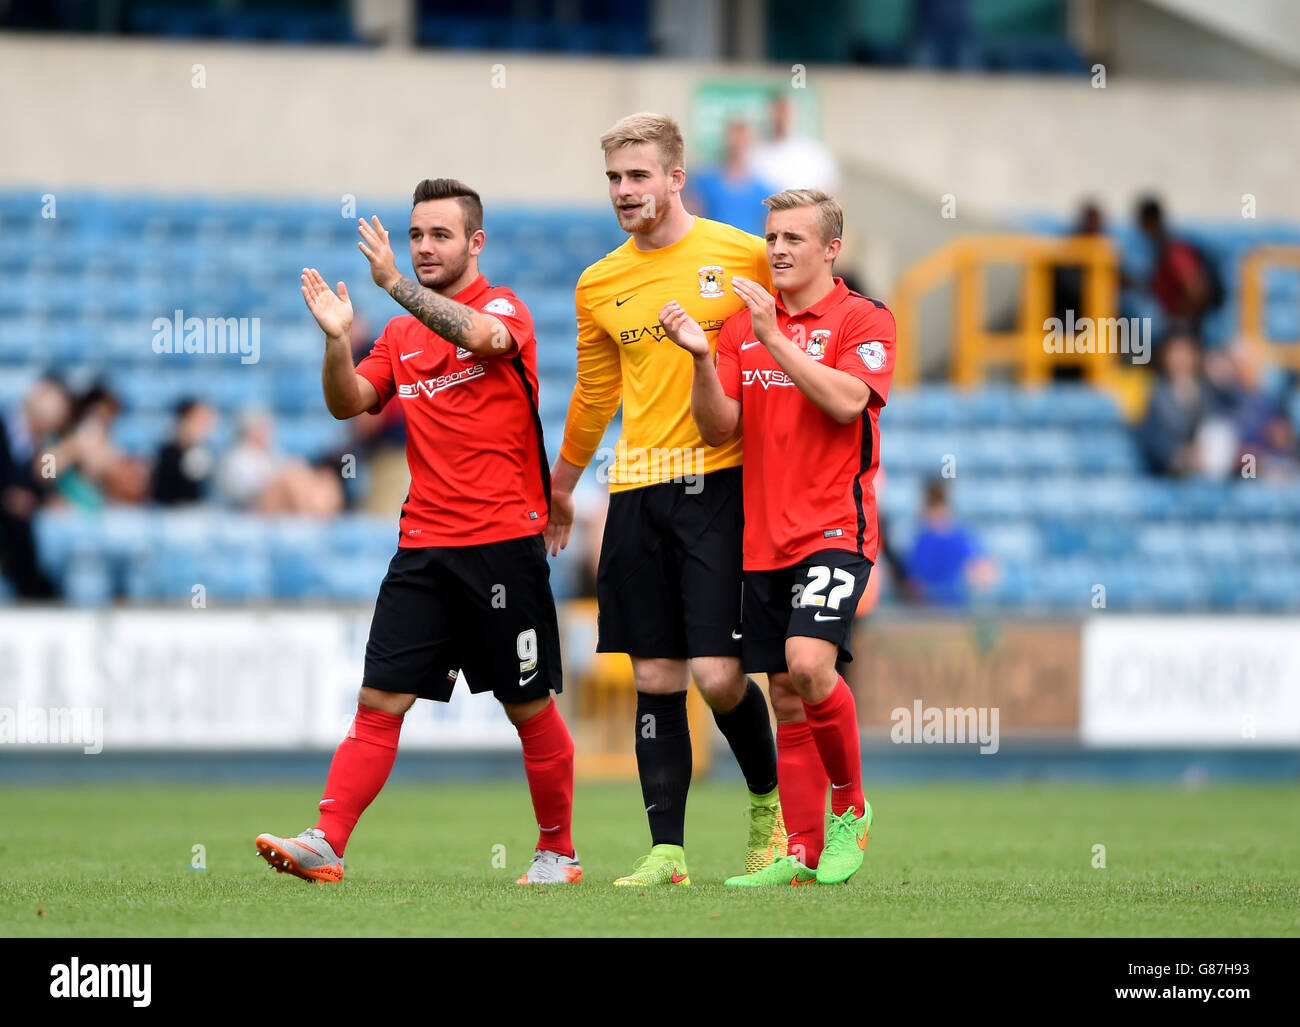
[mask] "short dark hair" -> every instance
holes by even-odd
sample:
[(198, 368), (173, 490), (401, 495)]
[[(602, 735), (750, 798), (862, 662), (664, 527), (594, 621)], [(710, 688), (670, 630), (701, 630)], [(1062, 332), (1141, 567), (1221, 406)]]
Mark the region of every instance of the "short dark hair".
[(463, 212), (467, 239), (483, 227), (483, 208), (480, 196), (476, 191), (458, 180), (445, 178), (423, 180), (416, 186), (413, 196), (413, 207), (422, 202), (445, 199), (457, 199)]
[(1139, 222), (1151, 222), (1157, 225), (1162, 225), (1164, 218), (1162, 205), (1159, 199), (1153, 195), (1146, 195), (1139, 198), (1137, 206), (1137, 213)]

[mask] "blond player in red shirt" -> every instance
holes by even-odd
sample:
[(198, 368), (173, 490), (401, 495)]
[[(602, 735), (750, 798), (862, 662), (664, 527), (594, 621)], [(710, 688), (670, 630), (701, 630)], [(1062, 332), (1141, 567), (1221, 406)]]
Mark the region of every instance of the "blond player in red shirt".
[[(838, 203), (820, 190), (789, 190), (767, 198), (767, 255), (776, 296), (749, 279), (733, 277), (733, 289), (747, 307), (727, 320), (718, 336), (716, 368), (703, 330), (676, 301), (666, 304), (658, 318), (672, 340), (693, 356), (692, 414), (707, 444), (724, 445), (745, 426), (742, 657), (746, 672), (768, 672), (772, 705), (777, 715), (779, 790), (789, 838), (789, 853), (758, 872), (727, 880), (726, 884), (747, 886), (845, 883), (862, 865), (872, 813), (863, 793), (858, 722), (852, 693), (836, 669), (837, 657), (849, 662), (851, 623), (877, 553), (877, 517), (873, 482), (879, 463), (878, 413), (886, 402), (894, 367), (895, 323), (885, 304), (850, 291), (832, 269), (841, 246), (843, 215)], [(825, 826), (826, 785), (831, 786), (832, 820)]]

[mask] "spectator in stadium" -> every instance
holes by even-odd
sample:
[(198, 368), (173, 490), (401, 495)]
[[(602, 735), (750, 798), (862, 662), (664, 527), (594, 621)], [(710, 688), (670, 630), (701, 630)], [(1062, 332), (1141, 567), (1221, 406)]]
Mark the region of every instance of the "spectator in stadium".
[(1165, 316), (1166, 331), (1185, 331), (1199, 337), (1202, 317), (1216, 298), (1214, 284), (1209, 267), (1199, 251), (1189, 242), (1173, 237), (1168, 230), (1162, 205), (1155, 196), (1146, 196), (1139, 200), (1136, 213), (1137, 226), (1151, 247), (1151, 272), (1148, 278), (1134, 283), (1152, 296)]
[(151, 493), (154, 502), (166, 506), (195, 503), (204, 499), (216, 467), (216, 459), (210, 440), (218, 419), (217, 410), (207, 402), (187, 397), (177, 404), (172, 437), (159, 449), (153, 471)]
[(719, 167), (707, 170), (688, 179), (686, 188), (689, 192), (687, 206), (701, 216), (728, 224), (758, 236), (764, 235), (766, 210), (762, 202), (770, 193), (765, 183), (751, 170), (750, 161), (753, 144), (753, 132), (749, 122), (737, 117), (726, 126), (723, 160)]
[[(1076, 318), (1087, 312), (1084, 309), (1084, 270), (1083, 266), (1062, 264), (1053, 268), (1053, 315), (1065, 322), (1067, 311), (1075, 311)], [(1082, 204), (1077, 214), (1071, 237), (1078, 239), (1089, 239), (1105, 235), (1104, 217), (1100, 207), (1089, 199)]]
[(1294, 426), (1282, 411), (1276, 411), (1264, 422), (1259, 440), (1246, 443), (1247, 450), (1256, 457), (1255, 466), (1256, 476), (1263, 479), (1294, 479), (1300, 475), (1300, 446)]
[(1231, 435), (1231, 452), (1221, 466), (1206, 468), (1211, 473), (1218, 472), (1217, 476), (1237, 477), (1252, 466), (1257, 477), (1282, 478), (1293, 476), (1297, 471), (1299, 458), (1294, 431), (1282, 405), (1260, 387), (1260, 368), (1247, 345), (1240, 342), (1230, 347), (1206, 352), (1204, 358), (1205, 376), (1210, 389), (1212, 416), (1225, 422)]
[(112, 439), (114, 425), (122, 410), (120, 399), (105, 385), (97, 382), (76, 400), (72, 429), (51, 450), (55, 457), (56, 487), (60, 497), (73, 505), (88, 509), (97, 509), (106, 502), (141, 503), (148, 497), (150, 472), (144, 462), (124, 452)]
[(936, 477), (925, 485), (922, 524), (914, 540), (906, 563), (910, 596), (920, 603), (949, 606), (963, 606), (970, 600), (972, 591), (984, 591), (993, 584), (997, 575), (996, 564), (984, 553), (976, 535), (957, 522), (947, 503), (945, 481)]
[(972, 23), (969, 0), (917, 0), (914, 9), (911, 38), (912, 60), (917, 65), (955, 70), (974, 67), (979, 59), (976, 35)]
[(249, 409), (240, 415), (238, 441), (222, 462), (218, 474), (218, 483), (222, 493), (234, 506), (264, 514), (299, 514), (322, 518), (336, 515), (343, 509), (344, 499), (339, 467), (331, 465), (310, 466), (302, 460), (285, 456), (273, 445), (273, 427), (270, 415), (263, 410)]
[[(1076, 264), (1060, 264), (1052, 268), (1052, 293), (1053, 315), (1063, 324), (1074, 324), (1079, 318), (1091, 314), (1084, 306), (1085, 268)], [(1070, 236), (1077, 239), (1097, 238), (1105, 234), (1104, 219), (1100, 207), (1090, 199), (1081, 205)], [(1074, 381), (1082, 377), (1082, 367), (1074, 362), (1054, 362), (1052, 368), (1053, 379), (1057, 381)], [(1073, 318), (1067, 315), (1073, 311)]]
[(51, 599), (57, 594), (54, 585), (39, 568), (31, 518), (48, 497), (48, 481), (38, 468), (43, 451), (61, 435), (70, 421), (72, 406), (70, 398), (62, 383), (52, 376), (37, 381), (23, 400), (0, 419), (0, 567), (19, 599)]
[(773, 193), (788, 189), (818, 189), (831, 194), (837, 193), (840, 177), (837, 162), (828, 147), (817, 139), (795, 133), (795, 112), (790, 97), (779, 91), (772, 94), (769, 110), (771, 136), (755, 147), (751, 162), (751, 171)]
[(1195, 338), (1185, 331), (1165, 335), (1157, 351), (1160, 368), (1160, 379), (1151, 393), (1145, 418), (1138, 429), (1138, 443), (1151, 473), (1166, 476), (1179, 476), (1200, 473), (1202, 466), (1198, 435), (1212, 408), (1215, 399), (1202, 373), (1200, 348)]

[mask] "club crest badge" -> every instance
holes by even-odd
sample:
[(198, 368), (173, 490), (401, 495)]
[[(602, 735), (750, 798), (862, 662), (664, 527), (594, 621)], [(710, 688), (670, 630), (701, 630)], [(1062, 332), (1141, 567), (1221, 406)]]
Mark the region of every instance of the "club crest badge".
[(824, 357), (830, 341), (831, 332), (827, 330), (816, 330), (810, 333), (805, 352), (810, 358), (821, 361)]
[(698, 272), (700, 292), (701, 297), (708, 298), (714, 298), (723, 296), (723, 285), (724, 269), (720, 266), (713, 265), (701, 267)]

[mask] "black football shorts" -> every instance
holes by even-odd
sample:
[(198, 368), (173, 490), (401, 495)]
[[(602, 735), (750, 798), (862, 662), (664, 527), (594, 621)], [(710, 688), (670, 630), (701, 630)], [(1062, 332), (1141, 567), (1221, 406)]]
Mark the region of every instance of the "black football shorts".
[(391, 692), (410, 693), (442, 703), (450, 699), (459, 671), (463, 672), (471, 693), (490, 691), (503, 703), (527, 702), (562, 690), (562, 672), (557, 615), (551, 590), (544, 540), (540, 534), (505, 541), (460, 547), (400, 548), (392, 560), (379, 591), (365, 656), (363, 685)]
[(872, 562), (851, 552), (825, 549), (790, 567), (771, 571), (745, 571), (744, 576), (742, 631), (744, 670), (751, 673), (786, 673), (785, 639), (796, 636), (819, 638), (838, 645), (840, 662), (851, 662), (851, 630), (857, 607), (867, 584)]
[(634, 657), (681, 659), (700, 656), (739, 656), (743, 510), (740, 467), (710, 472), (690, 482), (667, 482), (611, 493), (597, 575), (598, 623), (598, 652), (625, 652)]

